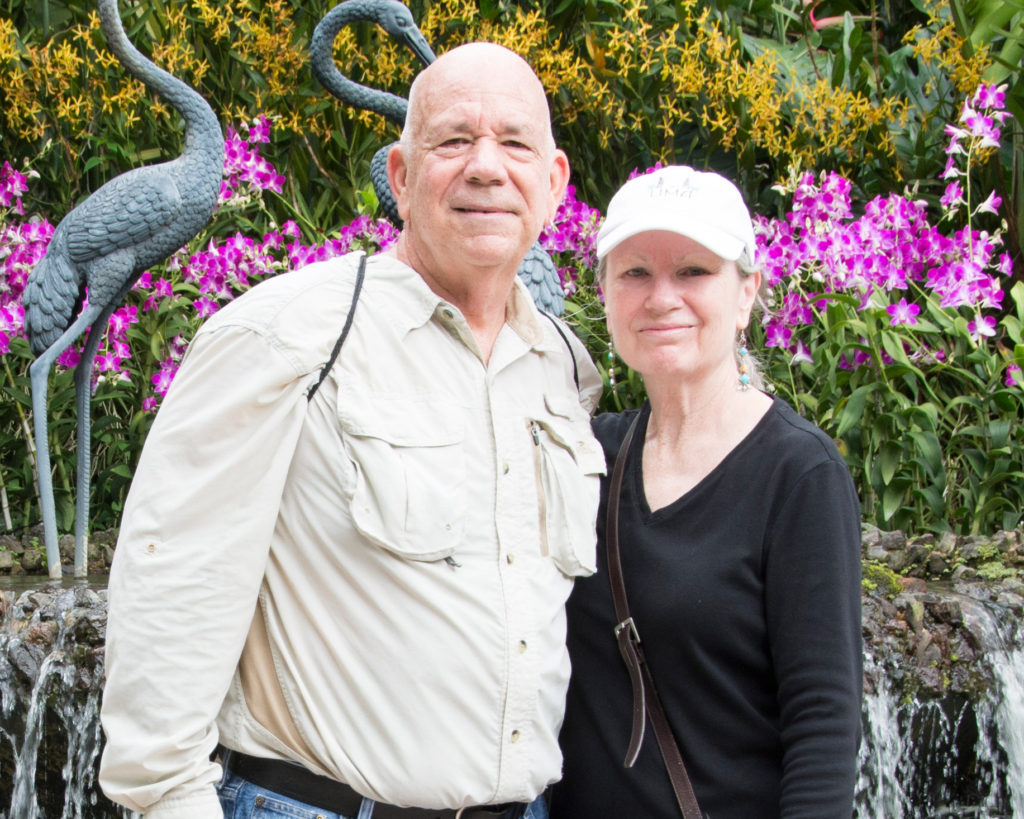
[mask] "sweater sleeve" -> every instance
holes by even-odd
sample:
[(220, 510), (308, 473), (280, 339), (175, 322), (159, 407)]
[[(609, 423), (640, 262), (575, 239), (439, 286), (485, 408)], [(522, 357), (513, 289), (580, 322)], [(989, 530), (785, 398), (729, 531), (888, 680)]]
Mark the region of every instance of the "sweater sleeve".
[(861, 719), (862, 671), (859, 504), (849, 471), (839, 459), (829, 459), (811, 468), (799, 478), (786, 496), (768, 534), (766, 549), (766, 618), (779, 698), (783, 767), (780, 816), (786, 819), (848, 819), (852, 813)]

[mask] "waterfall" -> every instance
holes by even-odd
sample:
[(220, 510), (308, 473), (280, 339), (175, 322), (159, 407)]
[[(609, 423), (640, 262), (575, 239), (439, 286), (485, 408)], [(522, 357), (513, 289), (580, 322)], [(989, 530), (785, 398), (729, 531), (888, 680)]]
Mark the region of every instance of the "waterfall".
[(944, 592), (943, 604), (955, 603), (966, 629), (975, 637), (991, 685), (971, 692), (948, 689), (944, 695), (925, 699), (900, 693), (908, 672), (896, 655), (876, 656), (868, 646), (865, 657), (864, 735), (860, 751), (855, 816), (859, 819), (974, 819), (1005, 819), (1024, 816), (1024, 658), (1018, 616), (1008, 616), (1009, 610), (961, 592)]
[(24, 591), (0, 590), (0, 819), (69, 819), (129, 816), (100, 795), (94, 779), (101, 745), (99, 706), (102, 677), (102, 647), (106, 592), (79, 585), (69, 588), (49, 587)]
[(1004, 611), (990, 604), (966, 598), (963, 609), (966, 622), (978, 632), (988, 649), (987, 656), (998, 688), (986, 705), (991, 712), (994, 699), (994, 713), (992, 721), (995, 725), (999, 748), (1005, 761), (1004, 776), (1010, 810), (1013, 816), (1024, 817), (1024, 650), (1019, 618), (1006, 616)]
[(858, 758), (857, 813), (858, 819), (904, 819), (909, 803), (898, 774), (900, 765), (905, 758), (904, 742), (898, 728), (898, 703), (891, 686), (872, 655), (868, 653), (865, 657), (865, 677), (869, 689), (865, 695), (862, 712), (863, 737)]

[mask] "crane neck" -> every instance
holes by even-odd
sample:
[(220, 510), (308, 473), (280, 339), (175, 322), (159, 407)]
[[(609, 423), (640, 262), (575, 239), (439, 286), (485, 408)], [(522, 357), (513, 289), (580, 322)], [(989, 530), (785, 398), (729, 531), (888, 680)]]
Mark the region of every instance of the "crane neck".
[(408, 105), (407, 100), (392, 93), (364, 86), (344, 76), (337, 67), (333, 58), (333, 43), (341, 28), (353, 22), (365, 21), (381, 24), (382, 12), (377, 3), (350, 0), (333, 7), (316, 27), (310, 46), (311, 66), (318, 79), (333, 96), (359, 109), (372, 111), (381, 115), (400, 126), (404, 126)]
[(118, 0), (98, 0), (99, 14), (104, 35), (111, 50), (129, 73), (144, 84), (150, 90), (169, 103), (184, 118), (186, 130), (185, 148), (187, 153), (193, 153), (193, 149), (205, 152), (204, 148), (218, 148), (223, 155), (223, 136), (220, 123), (207, 101), (198, 93), (184, 82), (156, 65), (135, 48), (125, 33), (118, 8)]

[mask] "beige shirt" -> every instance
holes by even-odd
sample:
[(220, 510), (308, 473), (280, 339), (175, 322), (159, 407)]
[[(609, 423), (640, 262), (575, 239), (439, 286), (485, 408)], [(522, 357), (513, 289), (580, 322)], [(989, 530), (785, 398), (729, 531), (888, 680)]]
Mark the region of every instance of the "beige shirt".
[(329, 355), (350, 307), (357, 254), (268, 280), (214, 316), (196, 336), (148, 438), (128, 499), (110, 579), (106, 682), (102, 718), (107, 740), (99, 779), (108, 797), (149, 816), (221, 819), (214, 789), (221, 769), (208, 758), (217, 741), (248, 754), (296, 760), (383, 803), (434, 808), (530, 800), (561, 775), (558, 735), (569, 673), (563, 605), (575, 577), (593, 572), (598, 483), (605, 464), (587, 417), (600, 393), (600, 379), (581, 344), (563, 328), (574, 349), (579, 392), (567, 346), (518, 282), (487, 366), (460, 311), (435, 295), (414, 271), (389, 256), (370, 259), (352, 330), (328, 379), (308, 404), (305, 395)]

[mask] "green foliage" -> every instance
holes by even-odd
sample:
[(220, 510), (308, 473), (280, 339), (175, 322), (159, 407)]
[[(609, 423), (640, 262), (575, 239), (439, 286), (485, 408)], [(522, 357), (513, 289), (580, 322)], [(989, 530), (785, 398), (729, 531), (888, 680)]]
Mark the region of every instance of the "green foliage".
[[(1014, 438), (1024, 416), (1024, 394), (1019, 386), (1004, 385), (1008, 364), (1016, 355), (996, 346), (979, 345), (967, 330), (967, 321), (928, 302), (927, 317), (912, 329), (890, 326), (884, 309), (868, 305), (862, 309), (854, 296), (836, 294), (816, 317), (810, 346), (814, 351), (814, 363), (796, 363), (776, 348), (765, 348), (762, 364), (766, 375), (783, 397), (835, 438), (860, 488), (865, 519), (886, 530), (985, 533), (1018, 526), (1024, 506), (1024, 450)], [(1002, 318), (1001, 328), (1022, 352), (1020, 334), (1024, 313), (1024, 284), (1017, 283), (1013, 292), (1014, 311)], [(922, 336), (944, 355), (911, 356), (906, 350), (920, 350)], [(858, 354), (870, 357), (867, 364), (854, 368), (850, 364)]]

